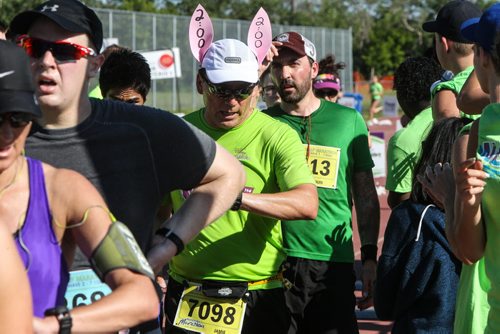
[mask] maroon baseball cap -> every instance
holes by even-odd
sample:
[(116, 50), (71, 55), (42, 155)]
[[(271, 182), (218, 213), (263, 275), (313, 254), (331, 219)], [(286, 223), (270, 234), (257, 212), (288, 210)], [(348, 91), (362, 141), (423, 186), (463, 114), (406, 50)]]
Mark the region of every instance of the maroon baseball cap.
[(314, 44), (302, 35), (298, 33), (294, 32), (286, 32), (280, 34), (273, 38), (273, 41), (277, 41), (282, 43), (282, 45), (277, 47), (278, 49), (283, 48), (287, 48), (293, 51), (302, 57), (303, 56), (307, 56), (316, 62), (316, 50)]

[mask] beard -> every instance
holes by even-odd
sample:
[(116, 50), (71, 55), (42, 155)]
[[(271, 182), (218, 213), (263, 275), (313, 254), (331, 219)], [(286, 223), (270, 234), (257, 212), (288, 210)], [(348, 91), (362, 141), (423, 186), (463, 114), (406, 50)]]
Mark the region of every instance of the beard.
[[(283, 101), (289, 104), (296, 104), (302, 100), (310, 90), (312, 86), (312, 80), (306, 80), (299, 84), (290, 79), (286, 80), (282, 80), (278, 87), (278, 91), (280, 96)], [(285, 92), (284, 85), (287, 85), (288, 87), (292, 86), (296, 90), (293, 92)]]

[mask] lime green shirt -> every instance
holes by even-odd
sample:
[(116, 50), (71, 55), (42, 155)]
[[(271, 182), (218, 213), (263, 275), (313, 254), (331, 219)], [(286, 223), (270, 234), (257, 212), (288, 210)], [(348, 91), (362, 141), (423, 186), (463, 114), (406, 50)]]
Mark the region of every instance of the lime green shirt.
[[(457, 294), (454, 325), (454, 334), (483, 334), (485, 330), (488, 316), (489, 309), (490, 309), (487, 298), (487, 294), (490, 288), (490, 283), (485, 271), (484, 257), (477, 262), (471, 265), (463, 264), (460, 276), (459, 284), (457, 290)], [(473, 123), (472, 122), (461, 128), (460, 135), (464, 135), (469, 133)]]
[(489, 174), (482, 196), (482, 202), (481, 207), (487, 235), (487, 239), (484, 256), (486, 273), (491, 283), (491, 288), (488, 293), (488, 301), (490, 305), (490, 311), (488, 317), (488, 321), (485, 333), (497, 334), (500, 333), (500, 255), (498, 251), (500, 246), (500, 213), (498, 206), (500, 195), (500, 161), (499, 157), (500, 151), (500, 103), (493, 103), (484, 108), (479, 123), (477, 158), (481, 160), (483, 164), (483, 170)]
[(383, 91), (383, 87), (381, 83), (379, 82), (374, 82), (370, 84), (369, 88), (370, 92), (370, 96), (371, 95), (373, 100), (379, 100)]
[(319, 108), (307, 117), (289, 115), (285, 113), (277, 105), (265, 111), (273, 117), (291, 126), (299, 135), (304, 145), (304, 149), (309, 152), (308, 162), (318, 187), (319, 207), (317, 218), (313, 221), (307, 220), (299, 220), (287, 222), (283, 221), (285, 247), (287, 254), (291, 256), (315, 260), (350, 263), (354, 262), (351, 213), (352, 205), (351, 186), (354, 173), (370, 170), (374, 166), (368, 146), (368, 136), (366, 124), (361, 116), (356, 110), (334, 103), (322, 100)]
[[(170, 264), (170, 270), (173, 277), (180, 277), (190, 280), (206, 279), (236, 281), (259, 281), (276, 275), (285, 257), (283, 247), (280, 221), (240, 210), (230, 211), (202, 230), (199, 235), (188, 244), (182, 253), (174, 257)], [(292, 129), (257, 110), (239, 126), (228, 130), (214, 128), (207, 124), (204, 118), (204, 108), (186, 116), (185, 120), (191, 123), (206, 133), (235, 156), (243, 164), (246, 174), (245, 192), (254, 193), (273, 193), (289, 190), (301, 184), (315, 184), (307, 165), (303, 147), (297, 135)], [(185, 200), (186, 192), (172, 192), (174, 210), (178, 210)], [(272, 288), (259, 286), (255, 289)]]
[(423, 110), (412, 120), (408, 123), (407, 127), (401, 129), (394, 134), (389, 141), (387, 151), (387, 165), (388, 170), (386, 182), (386, 189), (392, 191), (400, 193), (407, 193), (412, 191), (413, 172), (416, 164), (420, 157), (422, 144), (432, 126), (433, 121), (432, 114), (432, 110), (430, 107)]
[[(446, 81), (442, 81), (437, 84), (433, 85), (433, 88), (431, 92), (431, 98), (433, 99), (438, 92), (442, 90), (448, 90), (452, 91), (457, 96), (460, 92), (467, 79), (473, 70), (474, 66), (470, 66), (465, 69), (454, 76), (453, 79)], [(470, 115), (460, 111), (461, 117), (469, 118), (475, 120), (481, 115)]]
[(100, 85), (97, 85), (95, 88), (90, 91), (89, 96), (90, 97), (99, 99), (103, 99), (102, 93), (101, 92)]

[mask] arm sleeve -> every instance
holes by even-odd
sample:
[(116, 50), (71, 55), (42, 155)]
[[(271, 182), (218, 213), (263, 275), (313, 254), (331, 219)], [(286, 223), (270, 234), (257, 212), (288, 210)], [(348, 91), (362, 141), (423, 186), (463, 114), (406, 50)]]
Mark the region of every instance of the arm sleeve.
[(274, 139), (276, 142), (274, 149), (274, 165), (276, 177), (281, 191), (285, 191), (295, 187), (301, 184), (315, 184), (314, 180), (306, 160), (305, 148), (296, 132), (287, 125), (283, 124), (280, 124), (280, 129), (275, 134)]
[(190, 189), (198, 185), (205, 175), (212, 164), (215, 157), (216, 149), (215, 142), (208, 136), (195, 127), (185, 121), (179, 117), (168, 112), (159, 111), (160, 117), (151, 118), (148, 133), (151, 143), (151, 147), (155, 162), (160, 186), (165, 191), (170, 191), (174, 189)]
[(353, 148), (354, 168), (354, 172), (359, 172), (366, 171), (372, 169), (374, 165), (369, 148), (368, 143), (368, 130), (364, 121), (360, 114), (358, 112), (354, 112), (354, 129)]
[(387, 154), (387, 170), (386, 189), (392, 191), (402, 193), (411, 192), (412, 184), (413, 170), (415, 166), (415, 160), (416, 158), (414, 153), (409, 154), (405, 151), (396, 145), (395, 141), (393, 136), (388, 143)]

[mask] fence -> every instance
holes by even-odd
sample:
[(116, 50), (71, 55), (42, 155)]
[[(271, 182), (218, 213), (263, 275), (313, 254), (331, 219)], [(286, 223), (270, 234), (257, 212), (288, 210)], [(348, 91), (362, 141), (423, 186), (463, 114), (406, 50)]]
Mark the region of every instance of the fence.
[[(104, 38), (117, 38), (120, 45), (125, 46), (137, 51), (149, 51), (167, 49), (178, 47), (180, 51), (180, 60), (182, 77), (173, 79), (153, 80), (152, 89), (148, 96), (147, 105), (153, 106), (175, 112), (189, 112), (199, 108), (204, 104), (201, 97), (196, 90), (195, 81), (198, 65), (191, 54), (188, 37), (188, 30), (190, 17), (103, 9), (95, 9), (103, 24)], [(316, 45), (318, 60), (329, 54), (334, 54), (337, 60), (345, 62), (347, 67), (340, 73), (345, 91), (352, 91), (353, 86), (352, 77), (352, 34), (351, 30), (334, 29), (298, 26), (272, 25), (273, 35), (288, 31), (295, 31), (304, 35)], [(246, 39), (250, 21), (223, 19), (212, 19), (214, 30), (214, 40), (226, 38), (235, 38), (246, 42)]]

